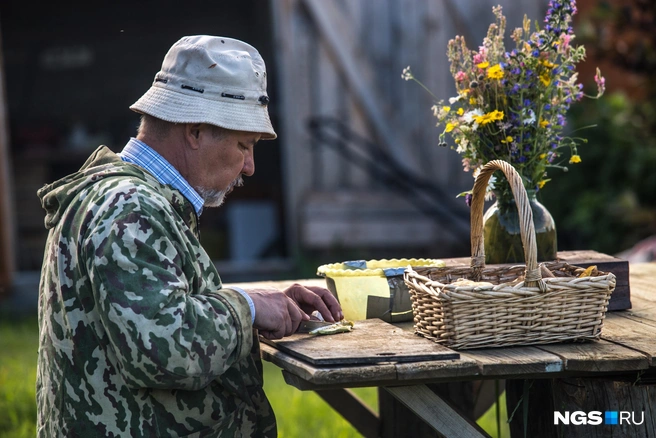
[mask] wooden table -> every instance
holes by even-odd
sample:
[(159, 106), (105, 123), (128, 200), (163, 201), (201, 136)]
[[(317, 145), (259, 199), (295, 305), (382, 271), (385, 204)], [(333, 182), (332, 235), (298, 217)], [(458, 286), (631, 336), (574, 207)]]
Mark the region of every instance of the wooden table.
[[(262, 358), (280, 367), (287, 383), (301, 390), (314, 390), (333, 406), (365, 436), (424, 436), (475, 437), (488, 436), (473, 421), (457, 409), (450, 400), (435, 394), (435, 383), (506, 379), (509, 414), (527, 390), (529, 404), (525, 414), (521, 406), (511, 423), (512, 436), (523, 436), (523, 416), (527, 418), (527, 437), (566, 436), (601, 436), (655, 437), (656, 431), (656, 263), (630, 265), (630, 278), (632, 310), (607, 313), (601, 339), (597, 342), (472, 350), (461, 350), (459, 359), (400, 363), (389, 362), (371, 365), (349, 366), (314, 366), (268, 345), (261, 344)], [(609, 425), (554, 425), (554, 411), (602, 411), (624, 411), (635, 412), (637, 423), (644, 411), (644, 422), (640, 425), (629, 424)], [(377, 415), (359, 402), (346, 387), (380, 387), (381, 416)], [(415, 414), (431, 427), (409, 432), (408, 427), (416, 427)], [(297, 280), (302, 284), (324, 285), (323, 279)], [(292, 281), (263, 283), (283, 288)], [(410, 409), (405, 411), (398, 407), (399, 403)], [(256, 285), (241, 283), (242, 287)]]

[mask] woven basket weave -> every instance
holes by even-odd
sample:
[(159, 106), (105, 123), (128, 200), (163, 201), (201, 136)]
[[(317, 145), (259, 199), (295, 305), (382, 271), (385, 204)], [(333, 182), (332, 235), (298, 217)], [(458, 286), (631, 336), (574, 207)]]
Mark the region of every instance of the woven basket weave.
[[(615, 275), (594, 269), (583, 277), (584, 269), (561, 262), (545, 262), (538, 266), (535, 233), (530, 205), (520, 177), (511, 165), (505, 161), (495, 160), (485, 165), (474, 183), (471, 211), (471, 244), (472, 250), (471, 267), (421, 268), (407, 267), (404, 277), (411, 296), (416, 333), (448, 347), (458, 349), (538, 344), (599, 339), (610, 296), (615, 287)], [(525, 254), (526, 265), (502, 267), (485, 267), (483, 232), (483, 208), (485, 191), (490, 177), (497, 170), (503, 171), (510, 184), (519, 213), (521, 236)]]

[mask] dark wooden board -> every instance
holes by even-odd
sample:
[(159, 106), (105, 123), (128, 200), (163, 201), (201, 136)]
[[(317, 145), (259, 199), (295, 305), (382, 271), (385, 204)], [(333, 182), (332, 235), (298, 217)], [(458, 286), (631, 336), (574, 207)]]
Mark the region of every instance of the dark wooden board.
[(348, 365), (371, 364), (385, 362), (408, 362), (459, 359), (460, 355), (456, 352), (426, 339), (405, 331), (379, 319), (369, 319), (356, 322), (352, 331), (333, 335), (319, 335), (297, 334), (278, 340), (269, 340), (261, 338), (262, 342), (266, 343), (288, 354), (318, 366), (333, 365)]
[[(626, 310), (632, 308), (631, 304), (629, 278), (629, 265), (628, 261), (624, 260), (605, 254), (589, 250), (579, 250), (577, 251), (560, 251), (557, 256), (559, 261), (563, 261), (575, 266), (585, 267), (596, 265), (599, 270), (613, 273), (616, 277), (616, 286), (609, 303), (608, 311)], [(449, 266), (465, 265), (470, 266), (470, 257), (464, 257), (462, 258), (441, 259)], [(490, 266), (505, 266), (503, 265), (487, 265)]]

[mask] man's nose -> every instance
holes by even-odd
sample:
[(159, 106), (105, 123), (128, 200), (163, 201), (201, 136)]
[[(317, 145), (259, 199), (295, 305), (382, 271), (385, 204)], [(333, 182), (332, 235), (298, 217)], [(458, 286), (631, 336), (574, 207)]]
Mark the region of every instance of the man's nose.
[(250, 154), (245, 158), (244, 163), (242, 170), (242, 174), (246, 176), (251, 176), (254, 174), (255, 168), (254, 158), (252, 154)]

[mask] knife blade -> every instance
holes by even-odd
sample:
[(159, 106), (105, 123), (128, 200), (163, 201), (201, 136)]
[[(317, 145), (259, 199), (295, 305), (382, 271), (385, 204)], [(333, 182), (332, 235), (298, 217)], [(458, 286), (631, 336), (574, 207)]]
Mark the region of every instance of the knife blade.
[(297, 333), (308, 333), (313, 330), (318, 328), (330, 326), (334, 323), (324, 321), (314, 320), (307, 320), (301, 322), (296, 332)]

